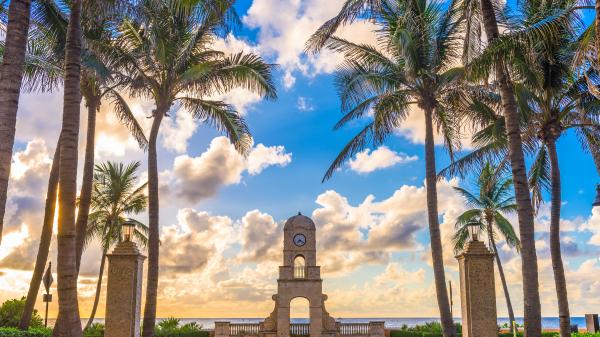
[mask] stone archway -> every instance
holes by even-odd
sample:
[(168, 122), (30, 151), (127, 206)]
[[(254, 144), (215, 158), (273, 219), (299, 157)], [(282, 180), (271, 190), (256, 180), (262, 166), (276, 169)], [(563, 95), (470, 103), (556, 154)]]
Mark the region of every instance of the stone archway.
[(307, 298), (303, 297), (297, 297), (291, 299), (290, 306), (290, 337), (309, 336), (310, 334), (310, 302)]

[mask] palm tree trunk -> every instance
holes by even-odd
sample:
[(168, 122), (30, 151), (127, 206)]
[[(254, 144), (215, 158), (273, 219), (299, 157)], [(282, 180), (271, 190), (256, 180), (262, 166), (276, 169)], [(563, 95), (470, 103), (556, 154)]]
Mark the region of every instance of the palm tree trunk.
[(149, 139), (148, 158), (148, 201), (149, 223), (148, 254), (148, 266), (147, 279), (146, 298), (144, 312), (142, 337), (152, 337), (154, 334), (154, 329), (156, 321), (157, 296), (158, 286), (159, 264), (159, 210), (158, 187), (157, 151), (156, 146), (158, 134), (161, 122), (166, 110), (157, 108), (154, 114), (154, 118)]
[[(597, 62), (595, 66), (596, 66), (596, 69), (600, 69), (600, 0), (596, 0), (595, 5), (595, 42)], [(600, 172), (600, 167), (599, 170)]]
[(92, 95), (86, 95), (86, 102), (88, 114), (87, 125), (86, 146), (83, 173), (82, 181), (76, 225), (77, 239), (76, 247), (77, 259), (76, 264), (78, 272), (79, 270), (82, 256), (84, 248), (87, 226), (89, 212), (91, 200), (94, 167), (95, 133), (96, 115), (100, 105), (100, 99)]
[(488, 235), (491, 247), (495, 256), (497, 266), (499, 273), (507, 306), (508, 314), (510, 322), (510, 330), (513, 331), (513, 322), (515, 322), (515, 318), (511, 300), (503, 268), (497, 249), (494, 237), (493, 236), (493, 227), (491, 221), (488, 221), (487, 225), (488, 229)]
[(425, 111), (426, 132), (425, 145), (426, 167), (426, 181), (427, 207), (432, 258), (437, 299), (443, 332), (443, 337), (452, 337), (456, 336), (455, 328), (449, 302), (446, 286), (442, 246), (439, 222), (438, 218), (437, 191), (436, 181), (437, 181), (435, 158), (432, 109), (430, 108)]
[(48, 182), (48, 186), (45, 206), (45, 210), (41, 235), (34, 269), (28, 292), (24, 309), (19, 325), (19, 329), (27, 330), (29, 326), (40, 287), (47, 262), (53, 231), (53, 226), (56, 204), (59, 168), (60, 152), (60, 136), (59, 136), (54, 155)]
[(79, 311), (77, 291), (76, 242), (76, 229), (75, 225), (78, 153), (78, 143), (81, 95), (80, 90), (81, 48), (81, 0), (72, 0), (71, 5), (71, 11), (67, 35), (65, 63), (64, 97), (59, 178), (60, 187), (58, 195), (59, 204), (58, 221), (58, 227), (57, 284), (59, 311), (57, 323), (60, 327), (52, 332), (54, 337), (82, 337), (82, 332)]
[(94, 320), (98, 305), (100, 297), (101, 292), (101, 288), (103, 277), (103, 273), (104, 271), (107, 252), (107, 249), (104, 249), (102, 254), (99, 273), (97, 284), (97, 288), (96, 290), (95, 297), (91, 313), (89, 318), (85, 326), (84, 330), (90, 327)]
[(549, 140), (547, 144), (551, 167), (551, 208), (550, 231), (550, 247), (552, 264), (558, 301), (559, 316), (560, 336), (565, 337), (571, 336), (570, 331), (570, 316), (564, 268), (562, 260), (560, 238), (560, 224), (561, 202), (561, 181), (555, 140)]
[(15, 133), (16, 119), (26, 49), (30, 15), (31, 0), (12, 0), (9, 5), (8, 18), (8, 23), (6, 27), (5, 45), (2, 63), (0, 70), (0, 182), (0, 243), (1, 243), (7, 195)]
[[(520, 132), (520, 122), (511, 81), (503, 64), (499, 62), (496, 66), (495, 72), (500, 91), (507, 131), (512, 172), (513, 176), (522, 249), (521, 249), (524, 304), (524, 328), (526, 337), (541, 337), (541, 309), (539, 293), (537, 254), (535, 246), (534, 215), (529, 189)], [(489, 41), (498, 37), (499, 33), (494, 8), (490, 0), (480, 0), (484, 26)]]

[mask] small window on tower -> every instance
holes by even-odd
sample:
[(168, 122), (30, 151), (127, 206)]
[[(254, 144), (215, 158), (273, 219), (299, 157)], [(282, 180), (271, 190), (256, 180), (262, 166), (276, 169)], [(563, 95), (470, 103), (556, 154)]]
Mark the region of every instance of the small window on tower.
[(295, 257), (293, 267), (294, 271), (293, 269), (294, 278), (298, 278), (302, 279), (306, 277), (306, 271), (305, 260), (303, 256), (299, 255)]

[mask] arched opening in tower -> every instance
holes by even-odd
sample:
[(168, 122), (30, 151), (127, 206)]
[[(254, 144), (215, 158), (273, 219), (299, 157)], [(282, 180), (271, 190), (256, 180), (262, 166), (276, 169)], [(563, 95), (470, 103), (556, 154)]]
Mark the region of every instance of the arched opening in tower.
[(290, 303), (290, 337), (305, 336), (309, 336), (310, 318), (310, 307), (309, 302), (306, 298), (300, 297), (295, 297)]
[(299, 279), (307, 278), (306, 277), (306, 269), (305, 258), (301, 255), (299, 255), (294, 258), (294, 278)]

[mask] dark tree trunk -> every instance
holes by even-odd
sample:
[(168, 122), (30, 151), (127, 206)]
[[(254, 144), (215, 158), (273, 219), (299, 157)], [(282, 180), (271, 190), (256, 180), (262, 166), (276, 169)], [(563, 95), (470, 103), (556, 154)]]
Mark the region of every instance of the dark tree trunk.
[(426, 169), (426, 181), (427, 207), (432, 259), (437, 299), (443, 332), (443, 337), (452, 337), (456, 336), (456, 332), (449, 302), (446, 285), (441, 236), (438, 216), (437, 193), (437, 188), (436, 184), (437, 180), (434, 143), (434, 135), (432, 109), (430, 108), (425, 111), (426, 134), (425, 143)]
[(493, 227), (492, 223), (489, 219), (487, 224), (488, 230), (488, 236), (492, 250), (495, 255), (496, 262), (499, 273), (507, 306), (508, 314), (510, 322), (510, 330), (513, 331), (513, 322), (515, 322), (515, 318), (511, 300), (503, 268), (497, 249), (495, 241), (493, 234)]
[(59, 169), (60, 151), (60, 135), (57, 143), (49, 176), (44, 216), (41, 235), (34, 269), (28, 292), (24, 309), (19, 325), (19, 329), (27, 330), (29, 326), (44, 273), (48, 258), (53, 231), (53, 224), (55, 212), (57, 195)]
[(22, 80), (30, 16), (31, 0), (12, 0), (9, 5), (8, 14), (8, 23), (6, 27), (5, 45), (0, 74), (0, 242), (1, 244), (7, 195), (15, 133), (16, 119), (20, 91)]
[[(521, 243), (522, 270), (524, 302), (524, 328), (526, 337), (541, 337), (541, 309), (539, 291), (537, 255), (535, 246), (534, 215), (530, 194), (520, 132), (520, 122), (511, 81), (502, 61), (495, 66), (495, 74), (499, 87), (506, 124), (512, 172), (514, 183)], [(494, 8), (490, 0), (480, 0), (481, 8), (486, 35), (490, 41), (498, 37), (499, 33)]]
[(147, 279), (146, 298), (144, 312), (142, 337), (153, 337), (156, 320), (157, 299), (159, 268), (159, 207), (158, 184), (157, 151), (156, 146), (159, 129), (166, 110), (157, 108), (155, 112), (149, 140), (148, 157), (148, 201), (149, 223), (148, 252), (148, 266)]
[(105, 265), (107, 251), (105, 248), (102, 253), (98, 279), (97, 282), (97, 287), (96, 291), (93, 305), (91, 313), (89, 318), (84, 329), (84, 330), (91, 326), (94, 320), (97, 309), (99, 303), (101, 292), (103, 276)]
[(96, 114), (100, 106), (100, 98), (93, 95), (86, 96), (86, 104), (88, 113), (87, 124), (86, 146), (82, 182), (76, 223), (77, 239), (76, 249), (77, 255), (77, 270), (79, 271), (81, 259), (83, 253), (87, 229), (87, 225), (90, 207), (92, 192), (94, 165), (95, 137)]
[(71, 10), (67, 36), (65, 61), (64, 100), (62, 127), (59, 181), (60, 186), (58, 196), (59, 203), (58, 226), (57, 284), (59, 311), (57, 323), (59, 327), (53, 331), (53, 337), (82, 337), (82, 332), (79, 311), (77, 291), (77, 267), (75, 214), (76, 210), (78, 146), (81, 95), (80, 91), (81, 47), (81, 0), (72, 0), (71, 5)]
[[(596, 69), (600, 69), (600, 0), (596, 0), (595, 5), (595, 16), (596, 20), (595, 21), (595, 37), (596, 57), (597, 57), (596, 64)], [(599, 170), (600, 172), (600, 167)]]
[(560, 233), (561, 194), (561, 184), (560, 171), (558, 161), (558, 156), (556, 148), (556, 144), (554, 140), (549, 140), (547, 144), (551, 167), (551, 208), (550, 231), (550, 247), (552, 264), (558, 303), (559, 315), (560, 337), (570, 337), (570, 316), (565, 276), (561, 252)]

